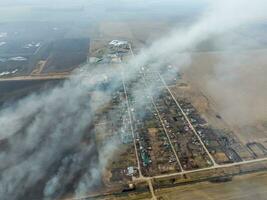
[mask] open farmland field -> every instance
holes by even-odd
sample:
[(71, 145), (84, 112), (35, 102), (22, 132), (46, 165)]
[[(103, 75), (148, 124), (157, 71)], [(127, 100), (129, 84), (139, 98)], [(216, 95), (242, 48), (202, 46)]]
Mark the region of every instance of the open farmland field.
[[(266, 148), (267, 135), (266, 120), (267, 122), (266, 105), (267, 107), (266, 100), (267, 95), (266, 90), (266, 80), (265, 75), (267, 72), (265, 67), (267, 62), (266, 56), (267, 52), (266, 50), (249, 50), (249, 51), (238, 53), (233, 57), (231, 52), (218, 52), (196, 53), (192, 56), (192, 63), (190, 67), (186, 69), (184, 75), (185, 79), (190, 86), (180, 89), (176, 89), (177, 94), (182, 92), (195, 101), (195, 103), (204, 116), (217, 127), (221, 127), (221, 125), (226, 123), (229, 128), (233, 130), (235, 134), (244, 145), (248, 143), (257, 142), (261, 143)], [(235, 72), (228, 71), (226, 60), (230, 60), (235, 63), (230, 67), (235, 67)], [(245, 63), (238, 60), (244, 57), (246, 57)], [(238, 74), (238, 76), (233, 77), (233, 73)], [(250, 95), (252, 92), (253, 96)]]
[(214, 183), (206, 182), (183, 186), (179, 186), (174, 188), (165, 189), (161, 189), (156, 191), (159, 200), (176, 200), (178, 196), (179, 199), (188, 200), (196, 199), (203, 200), (216, 200), (220, 199), (229, 200), (249, 200), (253, 199), (264, 200), (266, 199), (266, 192), (265, 187), (267, 183), (267, 178), (265, 173), (257, 173), (259, 174), (254, 174), (241, 177), (235, 177), (232, 182), (220, 183)]
[[(205, 200), (216, 200), (220, 199), (231, 200), (250, 200), (256, 198), (259, 200), (266, 200), (266, 192), (265, 187), (267, 183), (267, 175), (263, 172), (253, 174), (240, 176), (235, 177), (232, 181), (220, 183), (204, 182), (187, 185), (180, 185), (175, 187), (158, 189), (154, 190), (158, 200), (177, 200), (178, 198), (184, 200), (190, 200), (194, 199)], [(100, 198), (95, 198), (98, 200), (123, 200), (127, 199), (136, 200), (146, 200), (151, 199), (149, 192), (142, 192), (134, 194), (134, 193), (129, 194), (125, 193), (120, 195), (111, 195), (106, 197)]]

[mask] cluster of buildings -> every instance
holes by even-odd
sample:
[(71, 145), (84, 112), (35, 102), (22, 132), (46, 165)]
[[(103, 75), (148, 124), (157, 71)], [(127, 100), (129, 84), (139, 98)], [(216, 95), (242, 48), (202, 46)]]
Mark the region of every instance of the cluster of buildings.
[(103, 49), (102, 50), (104, 53), (100, 55), (97, 56), (99, 57), (90, 57), (90, 63), (107, 64), (117, 63), (121, 63), (124, 56), (128, 54), (130, 48), (130, 44), (128, 41), (118, 40), (113, 40), (109, 42), (107, 46)]

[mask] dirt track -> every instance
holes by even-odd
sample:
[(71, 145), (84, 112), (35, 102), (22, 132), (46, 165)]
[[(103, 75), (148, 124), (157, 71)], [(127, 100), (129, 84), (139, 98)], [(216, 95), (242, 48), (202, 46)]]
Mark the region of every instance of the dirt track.
[(10, 77), (4, 78), (0, 78), (0, 81), (13, 81), (30, 80), (46, 80), (61, 79), (65, 79), (69, 77), (71, 75), (68, 73), (63, 73), (59, 74), (43, 75), (38, 75), (22, 76)]

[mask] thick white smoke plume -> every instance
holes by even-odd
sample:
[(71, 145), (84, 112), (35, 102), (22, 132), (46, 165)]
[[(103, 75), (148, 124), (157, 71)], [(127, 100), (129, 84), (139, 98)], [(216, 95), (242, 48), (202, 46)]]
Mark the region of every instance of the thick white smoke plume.
[[(185, 29), (174, 30), (166, 37), (153, 43), (150, 48), (143, 50), (133, 62), (138, 63), (135, 65), (154, 63), (158, 64), (158, 68), (165, 67), (164, 63), (167, 61), (174, 61), (181, 67), (188, 68), (188, 58), (185, 63), (185, 56), (190, 59), (192, 51), (196, 50), (199, 44), (209, 39), (227, 35), (240, 29), (246, 29), (250, 36), (258, 39), (258, 41), (248, 41), (248, 38), (238, 35), (232, 38), (232, 43), (221, 41), (221, 43), (216, 41), (219, 49), (231, 49), (235, 43), (234, 50), (225, 55), (222, 55), (218, 62), (214, 63), (213, 70), (215, 75), (205, 81), (205, 76), (195, 78), (201, 80), (200, 84), (206, 92), (220, 103), (220, 112), (226, 117), (229, 122), (238, 125), (243, 125), (247, 123), (253, 123), (258, 120), (266, 119), (266, 114), (262, 108), (266, 107), (266, 102), (267, 96), (265, 92), (267, 88), (267, 84), (264, 78), (266, 72), (264, 51), (252, 54), (239, 54), (238, 52), (251, 48), (266, 48), (260, 42), (265, 36), (254, 33), (253, 28), (260, 24), (266, 24), (267, 20), (267, 2), (263, 0), (249, 1), (251, 0), (238, 0), (234, 1), (228, 0), (210, 0), (209, 7), (198, 22), (190, 27)], [(196, 68), (201, 68), (201, 64), (196, 64)]]
[(203, 16), (196, 24), (184, 30), (175, 30), (167, 36), (158, 41), (154, 42), (150, 48), (145, 50), (139, 55), (137, 60), (135, 60), (138, 64), (148, 62), (154, 59), (159, 58), (158, 60), (164, 59), (165, 60), (169, 58), (174, 56), (175, 53), (180, 53), (189, 50), (189, 51), (196, 47), (199, 43), (215, 35), (219, 35), (240, 27), (243, 25), (250, 25), (256, 22), (263, 21), (267, 20), (267, 13), (266, 15), (267, 3), (263, 0), (250, 1), (248, 0), (239, 0), (235, 1), (227, 0), (216, 0), (211, 2), (209, 8)]
[[(62, 196), (69, 188), (71, 183), (76, 183), (71, 189), (81, 196), (101, 182), (101, 171), (107, 163), (102, 160), (112, 156), (112, 148), (115, 148), (114, 141), (109, 142), (108, 147), (103, 147), (103, 152), (111, 152), (107, 157), (105, 153), (105, 158), (99, 155), (92, 137), (93, 129), (93, 119), (96, 111), (109, 101), (111, 93), (117, 90), (120, 85), (121, 72), (117, 70), (106, 72), (101, 67), (85, 74), (109, 74), (112, 80), (107, 91), (97, 94), (93, 92), (102, 80), (95, 80), (95, 76), (84, 76), (79, 72), (61, 86), (37, 95), (33, 95), (25, 98), (14, 105), (0, 111), (0, 139), (8, 138), (8, 149), (0, 152), (0, 196), (2, 200), (32, 198), (26, 195), (32, 190), (43, 193), (43, 199), (52, 199)], [(189, 52), (195, 48), (199, 43), (212, 36), (221, 34), (244, 25), (249, 25), (260, 20), (266, 20), (267, 14), (267, 2), (263, 0), (219, 0), (211, 1), (209, 9), (195, 25), (182, 30), (175, 30), (166, 37), (156, 42), (150, 47), (141, 51), (127, 66), (126, 83), (136, 78), (141, 66), (151, 65), (156, 70), (164, 69), (169, 62), (176, 61), (180, 67), (187, 65), (190, 57)], [(140, 92), (137, 87), (133, 92), (135, 99), (139, 99)], [(153, 84), (149, 87), (153, 90)], [(80, 144), (84, 140), (88, 142)]]

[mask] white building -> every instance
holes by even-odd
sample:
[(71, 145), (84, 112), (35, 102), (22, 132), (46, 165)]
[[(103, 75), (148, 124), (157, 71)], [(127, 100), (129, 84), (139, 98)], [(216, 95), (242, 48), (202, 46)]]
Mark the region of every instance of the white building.
[(116, 40), (112, 40), (109, 44), (110, 47), (117, 48), (129, 48), (129, 45), (127, 41)]

